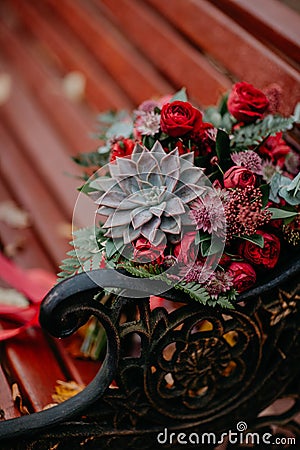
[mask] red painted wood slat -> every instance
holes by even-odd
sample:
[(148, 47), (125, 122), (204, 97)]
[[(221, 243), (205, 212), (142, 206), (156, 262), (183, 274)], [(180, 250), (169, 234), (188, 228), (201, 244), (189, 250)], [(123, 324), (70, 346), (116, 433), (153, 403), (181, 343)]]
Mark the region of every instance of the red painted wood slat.
[(153, 61), (148, 61), (148, 55), (144, 56), (143, 52), (138, 52), (135, 48), (112, 24), (88, 2), (77, 2), (66, 0), (62, 0), (59, 4), (55, 1), (47, 0), (59, 17), (65, 21), (85, 44), (99, 62), (104, 65), (106, 69), (122, 88), (130, 97), (133, 103), (138, 104), (146, 98), (156, 95), (160, 95), (172, 90), (171, 86), (159, 72), (153, 66)]
[[(198, 2), (191, 0), (173, 0), (171, 9), (167, 3), (159, 0), (146, 0), (162, 14), (198, 46), (199, 50), (220, 63), (237, 79), (247, 81), (260, 88), (265, 87), (271, 83), (276, 82), (282, 87), (283, 91), (282, 103), (284, 112), (291, 113), (295, 104), (300, 100), (300, 73), (246, 31), (229, 17), (205, 0)], [(103, 0), (110, 6), (116, 2), (108, 0)], [(201, 90), (201, 85), (197, 88)]]
[(6, 55), (10, 60), (13, 65), (22, 75), (34, 96), (36, 96), (54, 124), (68, 144), (66, 148), (70, 150), (73, 154), (86, 150), (93, 150), (97, 146), (96, 141), (91, 139), (89, 135), (95, 124), (95, 118), (88, 114), (77, 104), (67, 99), (62, 89), (62, 80), (55, 80), (25, 46), (22, 37), (8, 29), (5, 25), (0, 24), (0, 43)]
[(300, 15), (293, 10), (277, 0), (251, 0), (251, 3), (247, 0), (209, 0), (235, 20), (244, 28), (248, 30), (258, 38), (269, 44), (274, 52), (281, 51), (280, 56), (287, 59), (292, 63), (300, 64)]
[(133, 0), (95, 0), (94, 4), (98, 5), (99, 11), (110, 12), (109, 18), (117, 24), (123, 32), (152, 62), (162, 72), (179, 88), (185, 85), (193, 97), (204, 106), (215, 102), (219, 97), (231, 84), (226, 74), (191, 45), (165, 20), (144, 2), (140, 2)]
[(75, 37), (59, 19), (55, 20), (48, 11), (44, 14), (37, 9), (37, 6), (44, 7), (44, 5), (33, 4), (33, 2), (25, 2), (17, 0), (9, 0), (8, 7), (13, 7), (22, 25), (26, 27), (27, 32), (32, 35), (52, 53), (54, 62), (55, 60), (66, 72), (77, 70), (83, 73), (87, 79), (86, 94), (88, 101), (92, 105), (98, 110), (105, 110), (111, 108), (126, 108), (131, 106), (130, 100), (115, 82), (97, 62), (93, 56), (89, 54), (83, 46), (80, 40)]
[(60, 235), (58, 228), (60, 224), (66, 223), (67, 218), (60, 210), (46, 187), (35, 171), (34, 167), (9, 136), (1, 124), (0, 127), (1, 157), (1, 177), (10, 188), (18, 202), (30, 215), (35, 232), (47, 253), (49, 259), (51, 258), (56, 267), (69, 249), (67, 238)]
[(1, 418), (7, 420), (9, 419), (20, 416), (20, 412), (18, 410), (15, 406), (12, 398), (11, 387), (8, 382), (3, 371), (1, 365), (0, 367), (0, 408), (3, 412), (3, 417)]

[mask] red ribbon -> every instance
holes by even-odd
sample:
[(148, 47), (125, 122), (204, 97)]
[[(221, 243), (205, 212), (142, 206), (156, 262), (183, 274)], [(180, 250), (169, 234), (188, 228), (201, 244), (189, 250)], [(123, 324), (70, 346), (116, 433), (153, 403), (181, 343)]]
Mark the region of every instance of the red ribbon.
[(18, 291), (25, 295), (29, 302), (30, 303), (28, 307), (24, 307), (12, 306), (0, 303), (0, 318), (8, 319), (22, 324), (21, 326), (5, 330), (0, 330), (0, 341), (8, 339), (18, 335), (23, 332), (28, 328), (32, 326), (39, 326), (38, 317), (40, 304), (45, 295), (54, 284), (56, 279), (55, 275), (42, 269), (32, 269), (24, 270), (20, 268), (1, 254), (0, 255), (0, 278)]

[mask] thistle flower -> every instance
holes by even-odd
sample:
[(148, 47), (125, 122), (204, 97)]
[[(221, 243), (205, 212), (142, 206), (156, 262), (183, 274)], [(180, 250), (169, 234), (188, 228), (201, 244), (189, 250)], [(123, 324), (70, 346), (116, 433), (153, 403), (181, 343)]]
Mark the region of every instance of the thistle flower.
[(261, 170), (263, 179), (268, 183), (270, 182), (273, 176), (276, 172), (279, 172), (280, 173), (281, 171), (279, 167), (274, 165), (270, 160), (267, 160), (262, 162)]
[(293, 151), (291, 151), (287, 156), (285, 162), (285, 166), (288, 172), (289, 172), (294, 175), (295, 175), (298, 173), (300, 164), (300, 155)]
[(224, 201), (224, 206), (227, 225), (227, 240), (231, 239), (235, 236), (247, 235), (249, 236), (256, 233), (257, 229), (266, 223), (271, 219), (271, 214), (267, 209), (263, 209), (262, 204), (262, 194), (259, 188), (254, 188), (249, 186), (243, 189), (237, 188), (229, 192), (229, 194)]
[(182, 268), (179, 272), (179, 276), (183, 276), (184, 280), (187, 282), (196, 282), (201, 284), (202, 280), (206, 281), (210, 278), (212, 274), (212, 270), (207, 267), (204, 267), (204, 265), (201, 261), (197, 261), (193, 264), (188, 264), (183, 267)]
[[(184, 280), (187, 282), (196, 282), (204, 285), (209, 294), (213, 299), (217, 299), (219, 295), (225, 293), (230, 290), (233, 286), (233, 277), (227, 272), (221, 270), (217, 270), (214, 272), (210, 269), (204, 266), (203, 262), (197, 261), (186, 270), (186, 266), (182, 271), (182, 274), (184, 274)], [(202, 282), (205, 281), (205, 283)]]
[(202, 230), (210, 234), (214, 233), (219, 237), (225, 235), (226, 221), (225, 215), (222, 203), (220, 197), (211, 189), (207, 188), (207, 193), (202, 196), (197, 198), (191, 205), (191, 210), (190, 215), (195, 223), (198, 230)]
[(242, 166), (251, 171), (257, 174), (261, 175), (262, 173), (262, 160), (260, 156), (255, 152), (251, 150), (250, 150), (239, 152), (231, 154), (231, 158), (234, 163), (239, 166)]
[(160, 114), (153, 112), (155, 111), (150, 111), (144, 112), (140, 111), (138, 116), (135, 122), (135, 129), (142, 135), (153, 136), (160, 131)]
[(142, 236), (154, 245), (158, 245), (170, 235), (176, 235), (182, 233), (184, 225), (191, 225), (188, 205), (204, 192), (205, 188), (202, 185), (203, 169), (193, 166), (193, 153), (179, 156), (177, 148), (167, 155), (158, 141), (151, 150), (137, 144), (131, 156), (127, 158), (116, 158), (115, 163), (108, 166), (111, 177), (99, 177), (91, 183), (91, 187), (96, 190), (91, 194), (99, 206), (99, 214), (106, 216), (107, 220), (103, 226), (107, 230), (105, 236), (115, 239), (121, 239), (126, 244)]
[(207, 282), (206, 284), (206, 288), (208, 292), (213, 299), (217, 299), (220, 294), (223, 294), (230, 290), (233, 286), (233, 277), (227, 272), (219, 270), (216, 270), (211, 276)]

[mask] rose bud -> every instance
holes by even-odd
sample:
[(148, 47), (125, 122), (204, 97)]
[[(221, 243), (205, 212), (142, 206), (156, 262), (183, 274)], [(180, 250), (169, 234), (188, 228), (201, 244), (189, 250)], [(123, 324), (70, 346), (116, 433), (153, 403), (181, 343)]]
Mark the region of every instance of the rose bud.
[(284, 166), (287, 157), (292, 151), (291, 147), (289, 147), (282, 137), (283, 135), (281, 131), (274, 136), (270, 136), (258, 149), (259, 154), (265, 156), (269, 159), (275, 164), (281, 168)]
[(174, 255), (177, 259), (177, 261), (186, 264), (193, 264), (196, 259), (198, 252), (198, 250), (194, 243), (196, 234), (196, 232), (192, 231), (194, 232), (186, 232), (181, 241), (181, 242), (176, 245), (175, 246), (173, 252)]
[(256, 265), (257, 266), (261, 266), (270, 269), (274, 268), (277, 263), (279, 257), (280, 249), (280, 242), (279, 238), (275, 235), (258, 230), (257, 233), (263, 236), (264, 240), (264, 247), (262, 248), (255, 244), (249, 241), (242, 242), (239, 248), (239, 253), (248, 261)]
[(244, 167), (240, 166), (233, 166), (225, 172), (223, 180), (224, 180), (224, 188), (244, 188), (248, 186), (254, 186), (256, 181), (256, 177), (254, 173)]
[(134, 249), (133, 257), (135, 262), (144, 263), (151, 263), (162, 264), (164, 259), (164, 255), (163, 254), (166, 246), (162, 244), (158, 246), (153, 246), (147, 239), (143, 238), (139, 238), (133, 243)]
[(238, 293), (240, 293), (248, 289), (254, 285), (256, 281), (256, 273), (252, 266), (245, 262), (232, 262), (228, 269), (229, 274), (233, 277), (233, 284)]
[(168, 103), (163, 106), (161, 112), (161, 118), (160, 125), (162, 131), (172, 137), (178, 137), (186, 135), (191, 133), (195, 130), (199, 129), (202, 122), (202, 115), (200, 111), (192, 106), (189, 102), (176, 101)]
[(114, 162), (116, 159), (116, 157), (124, 157), (129, 156), (132, 154), (135, 144), (133, 140), (126, 138), (121, 137), (116, 139), (113, 143), (111, 148), (110, 159), (110, 163)]
[(228, 98), (227, 104), (228, 110), (233, 117), (239, 122), (250, 123), (262, 118), (264, 113), (266, 112), (269, 105), (269, 102), (265, 94), (250, 84), (245, 82), (239, 82), (234, 85), (232, 90)]

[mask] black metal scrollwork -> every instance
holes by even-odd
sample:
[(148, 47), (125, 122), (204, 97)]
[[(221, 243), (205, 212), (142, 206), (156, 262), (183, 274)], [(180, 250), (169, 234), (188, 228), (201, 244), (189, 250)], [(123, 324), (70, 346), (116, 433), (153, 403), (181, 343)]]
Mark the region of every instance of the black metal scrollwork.
[[(41, 311), (41, 325), (54, 335), (60, 337), (71, 334), (92, 315), (97, 317), (106, 330), (108, 345), (105, 360), (97, 376), (83, 392), (53, 409), (0, 424), (1, 439), (47, 429), (44, 435), (45, 443), (63, 448), (64, 442), (80, 442), (81, 448), (99, 448), (102, 444), (107, 448), (141, 448), (155, 448), (157, 434), (166, 426), (170, 431), (199, 432), (223, 432), (243, 418), (251, 427), (267, 426), (274, 417), (259, 423), (258, 414), (275, 400), (286, 395), (298, 399), (299, 351), (300, 287), (299, 283), (300, 263), (299, 257), (282, 273), (241, 296), (236, 310), (224, 310), (200, 306), (183, 295), (179, 299), (176, 289), (167, 290), (163, 297), (173, 310), (168, 312), (164, 307), (151, 309), (149, 298), (155, 288), (155, 282), (130, 277), (108, 270), (93, 271), (92, 275), (80, 274), (57, 285), (44, 300)], [(98, 287), (118, 289), (118, 295), (109, 306), (102, 305), (94, 296), (102, 290)], [(118, 386), (114, 389), (108, 388), (113, 378)]]

